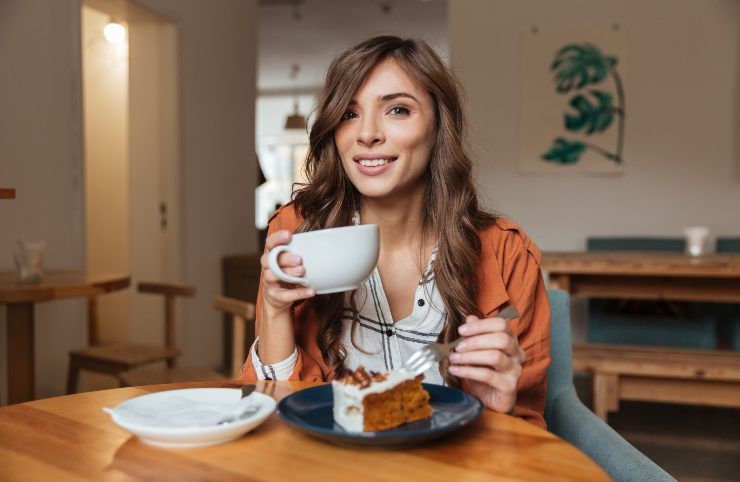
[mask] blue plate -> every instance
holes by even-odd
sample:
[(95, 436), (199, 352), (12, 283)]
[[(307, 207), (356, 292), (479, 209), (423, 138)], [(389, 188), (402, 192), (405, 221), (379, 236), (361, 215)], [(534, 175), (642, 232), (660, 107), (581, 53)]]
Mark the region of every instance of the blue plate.
[(482, 403), (476, 398), (462, 391), (448, 387), (423, 383), (423, 387), (430, 395), (430, 403), (433, 409), (433, 415), (431, 419), (414, 422), (387, 431), (354, 433), (346, 431), (333, 421), (333, 395), (331, 385), (324, 385), (302, 390), (286, 397), (277, 405), (281, 418), (289, 424), (311, 435), (330, 442), (342, 445), (396, 447), (414, 445), (437, 438), (457, 430), (475, 420), (482, 411)]

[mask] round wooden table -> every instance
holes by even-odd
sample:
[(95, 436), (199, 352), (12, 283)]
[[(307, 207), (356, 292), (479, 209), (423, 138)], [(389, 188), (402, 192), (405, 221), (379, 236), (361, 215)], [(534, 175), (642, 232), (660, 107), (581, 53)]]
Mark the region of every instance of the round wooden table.
[[(148, 446), (115, 425), (100, 408), (114, 406), (135, 396), (168, 389), (204, 387), (240, 387), (239, 382), (218, 382), (186, 383), (115, 389), (47, 399), (0, 408), (0, 463), (3, 480), (60, 480), (79, 479), (102, 480), (348, 480), (404, 480), (427, 481), (496, 480), (610, 480), (604, 471), (582, 452), (555, 436), (520, 419), (486, 410), (479, 420), (450, 436), (417, 448), (396, 450), (344, 448), (323, 442), (294, 429), (274, 414), (254, 431), (233, 442), (209, 447), (180, 450), (168, 450)], [(278, 400), (293, 392), (317, 384), (304, 382), (259, 382), (256, 389)]]
[(34, 399), (34, 303), (71, 298), (88, 297), (127, 288), (131, 278), (127, 275), (91, 275), (79, 270), (52, 270), (45, 270), (43, 282), (31, 284), (17, 283), (16, 272), (0, 271), (0, 304), (7, 304), (7, 342), (8, 380), (8, 399), (11, 404)]

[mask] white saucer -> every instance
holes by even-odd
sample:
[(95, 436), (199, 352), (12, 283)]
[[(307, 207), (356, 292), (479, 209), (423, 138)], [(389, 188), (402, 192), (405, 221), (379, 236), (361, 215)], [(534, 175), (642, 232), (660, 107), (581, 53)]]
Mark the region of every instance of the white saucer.
[(125, 401), (109, 412), (114, 423), (140, 438), (142, 442), (159, 447), (174, 448), (191, 448), (218, 444), (234, 440), (260, 425), (276, 409), (276, 403), (270, 396), (255, 392), (248, 397), (257, 409), (241, 417), (236, 421), (217, 425), (190, 427), (163, 427), (133, 422), (125, 416), (128, 409), (155, 414), (164, 413), (169, 405), (178, 404), (182, 405), (183, 400), (189, 400), (197, 404), (210, 403), (222, 406), (235, 405), (240, 399), (242, 390), (227, 388), (195, 388), (158, 392), (138, 397)]

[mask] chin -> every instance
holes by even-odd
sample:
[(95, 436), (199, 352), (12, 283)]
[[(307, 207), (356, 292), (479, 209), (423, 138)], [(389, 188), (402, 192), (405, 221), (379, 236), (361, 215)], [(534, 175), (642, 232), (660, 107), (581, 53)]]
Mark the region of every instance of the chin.
[(362, 196), (368, 198), (376, 199), (380, 199), (384, 198), (391, 197), (393, 191), (389, 189), (381, 187), (377, 187), (357, 186), (357, 189)]

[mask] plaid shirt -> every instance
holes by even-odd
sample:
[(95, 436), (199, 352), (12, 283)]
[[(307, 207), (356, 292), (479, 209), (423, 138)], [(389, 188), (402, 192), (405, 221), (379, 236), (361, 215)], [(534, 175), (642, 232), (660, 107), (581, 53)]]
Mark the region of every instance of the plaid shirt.
[[(387, 372), (402, 365), (405, 360), (413, 353), (424, 345), (435, 342), (446, 322), (447, 317), (442, 299), (436, 285), (432, 268), (436, 253), (436, 248), (432, 253), (414, 295), (413, 310), (409, 316), (394, 322), (377, 266), (355, 294), (359, 317), (359, 325), (356, 330), (353, 344), (351, 338), (352, 312), (349, 300), (350, 293), (345, 294), (345, 307), (341, 315), (342, 331), (342, 342), (347, 354), (344, 367), (354, 370), (359, 364), (372, 371)], [(252, 362), (259, 379), (276, 380), (287, 380), (293, 371), (298, 355), (296, 350), (285, 360), (271, 364), (263, 364), (257, 355), (258, 338), (251, 348)], [(425, 382), (439, 384), (444, 384), (437, 365), (425, 373)], [(357, 214), (354, 223), (359, 224)]]

